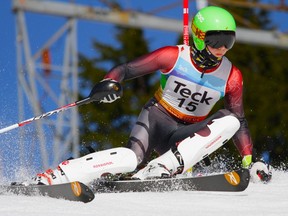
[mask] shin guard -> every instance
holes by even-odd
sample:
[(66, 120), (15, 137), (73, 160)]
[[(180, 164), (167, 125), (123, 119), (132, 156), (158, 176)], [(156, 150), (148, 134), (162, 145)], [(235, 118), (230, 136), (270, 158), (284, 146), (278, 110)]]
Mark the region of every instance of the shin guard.
[(65, 174), (69, 182), (76, 181), (80, 181), (84, 183), (89, 183), (95, 179), (100, 178), (102, 174), (107, 173), (115, 174), (125, 172), (131, 172), (135, 170), (137, 166), (137, 159), (135, 153), (131, 150), (127, 148), (119, 147), (120, 148), (115, 148), (107, 150), (97, 152), (89, 154), (80, 158), (69, 160), (62, 162), (59, 166)]
[(149, 163), (160, 163), (166, 166), (166, 168), (172, 171), (172, 173), (183, 173), (197, 163), (215, 151), (226, 143), (237, 131), (240, 127), (240, 123), (238, 119), (232, 115), (228, 115), (221, 118), (212, 120), (212, 123), (208, 124), (207, 126), (191, 136), (183, 140), (177, 144), (175, 148), (170, 149), (169, 151), (157, 158)]

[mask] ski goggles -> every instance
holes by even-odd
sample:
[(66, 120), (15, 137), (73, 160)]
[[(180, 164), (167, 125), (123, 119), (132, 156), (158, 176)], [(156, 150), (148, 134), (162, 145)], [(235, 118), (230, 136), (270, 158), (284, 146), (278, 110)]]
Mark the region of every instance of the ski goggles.
[(213, 48), (219, 48), (223, 46), (224, 46), (228, 49), (231, 49), (233, 46), (236, 38), (235, 36), (235, 32), (233, 31), (208, 31), (207, 33), (206, 31), (204, 42), (205, 40), (205, 44)]

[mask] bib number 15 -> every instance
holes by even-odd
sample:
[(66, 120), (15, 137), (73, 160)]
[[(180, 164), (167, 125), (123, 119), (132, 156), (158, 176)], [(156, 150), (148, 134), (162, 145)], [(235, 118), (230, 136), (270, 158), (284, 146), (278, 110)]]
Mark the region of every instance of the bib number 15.
[(198, 103), (191, 101), (186, 104), (185, 101), (186, 103), (186, 99), (184, 98), (178, 98), (179, 102), (178, 107), (183, 108), (185, 108), (187, 111), (192, 112), (196, 110)]

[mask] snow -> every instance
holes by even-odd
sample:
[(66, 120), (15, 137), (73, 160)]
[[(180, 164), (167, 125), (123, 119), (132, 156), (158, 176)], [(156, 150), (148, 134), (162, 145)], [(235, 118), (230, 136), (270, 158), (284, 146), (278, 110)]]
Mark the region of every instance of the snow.
[(95, 199), (91, 202), (86, 204), (82, 203), (63, 200), (59, 200), (46, 197), (31, 197), (12, 195), (0, 195), (0, 215), (3, 216), (47, 216), (56, 215), (67, 216), (91, 216), (99, 215), (104, 216), (157, 216), (169, 216), (202, 215), (206, 216), (213, 215), (222, 216), (231, 215), (235, 216), (240, 215), (250, 216), (273, 215), (281, 216), (288, 215), (288, 173), (281, 171), (274, 171), (272, 180), (269, 184), (255, 183), (250, 183), (247, 189), (243, 192), (204, 192), (188, 191), (153, 193), (155, 192), (134, 193), (96, 194)]

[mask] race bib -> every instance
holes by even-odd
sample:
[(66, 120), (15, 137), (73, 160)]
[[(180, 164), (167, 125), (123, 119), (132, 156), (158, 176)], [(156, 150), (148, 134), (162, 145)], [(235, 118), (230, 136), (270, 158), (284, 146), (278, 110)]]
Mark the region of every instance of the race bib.
[(221, 97), (220, 92), (204, 86), (173, 76), (170, 76), (166, 83), (166, 87), (163, 91), (162, 98), (175, 109), (176, 109), (181, 113), (192, 116), (205, 116), (208, 114), (215, 104)]

